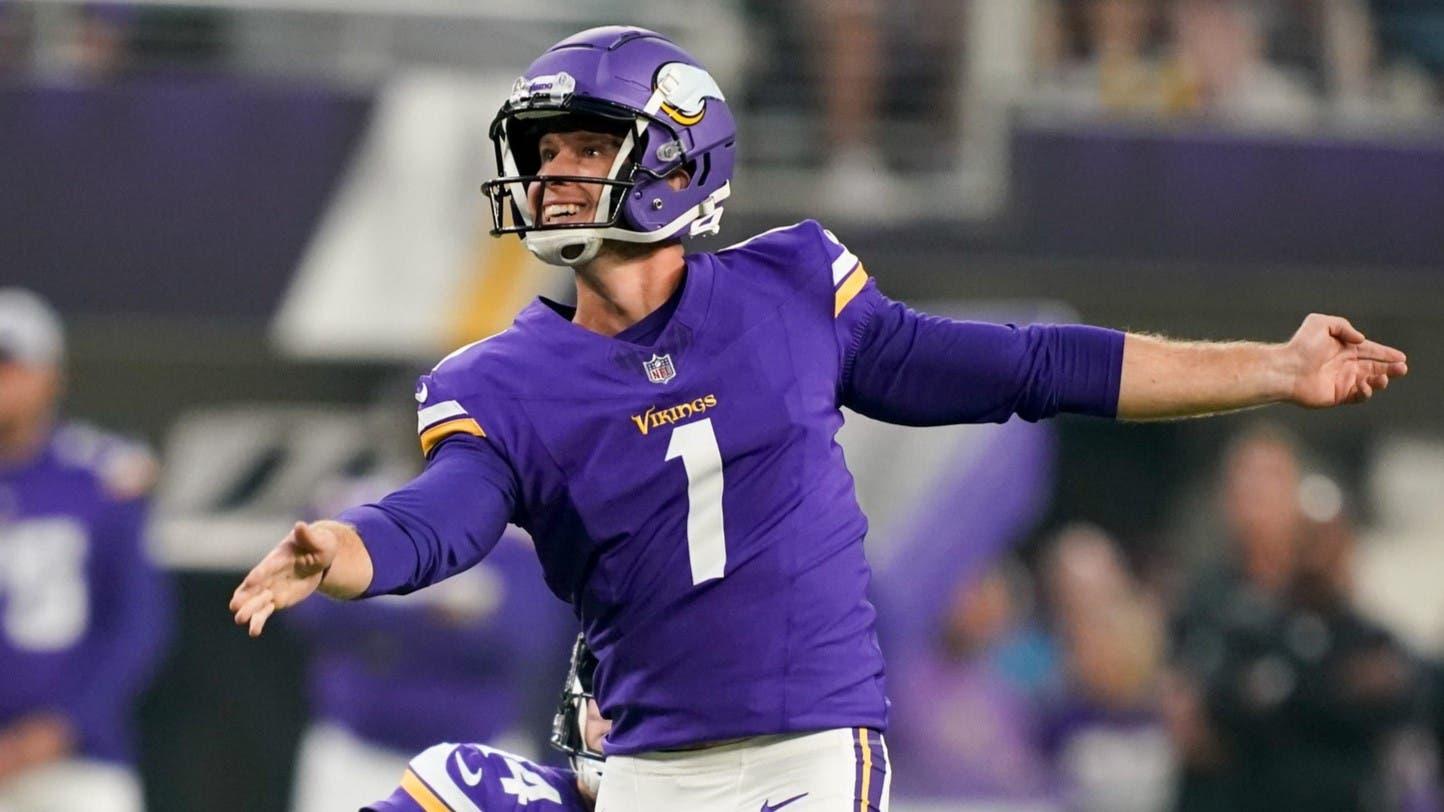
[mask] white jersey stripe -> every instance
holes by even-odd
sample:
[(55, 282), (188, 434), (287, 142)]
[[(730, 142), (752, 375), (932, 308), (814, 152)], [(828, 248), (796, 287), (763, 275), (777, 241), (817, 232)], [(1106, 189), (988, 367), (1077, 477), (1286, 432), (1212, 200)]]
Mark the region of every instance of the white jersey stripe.
[(844, 248), (842, 253), (832, 263), (832, 276), (834, 287), (840, 284), (859, 263), (859, 258)]
[(424, 432), (430, 426), (443, 420), (470, 415), (465, 410), (456, 400), (448, 400), (431, 405), (418, 411), (418, 433)]

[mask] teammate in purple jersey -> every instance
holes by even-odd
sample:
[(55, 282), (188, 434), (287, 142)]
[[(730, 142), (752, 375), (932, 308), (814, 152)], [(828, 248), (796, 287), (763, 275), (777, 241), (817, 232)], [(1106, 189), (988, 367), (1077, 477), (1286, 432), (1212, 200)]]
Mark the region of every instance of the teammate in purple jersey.
[(99, 812), (138, 812), (142, 803), (139, 779), (133, 768), (132, 707), (160, 658), (169, 624), (168, 588), (144, 552), (143, 535), (148, 490), (156, 470), (147, 450), (78, 424), (58, 425), (56, 409), (62, 387), (63, 337), (58, 316), (34, 294), (16, 289), (0, 289), (0, 809), (84, 809)]
[(508, 812), (521, 809), (558, 810), (565, 812), (593, 812), (602, 772), (601, 742), (610, 725), (601, 716), (591, 692), (596, 662), (580, 636), (574, 646), (571, 663), (553, 725), (552, 744), (570, 755), (570, 770), (535, 764), (519, 756), (479, 744), (441, 744), (427, 749), (409, 763), (400, 785), (386, 800), (365, 807), (361, 812)]
[(542, 260), (574, 268), (577, 306), (539, 300), (522, 310), (510, 330), (452, 353), (418, 384), (419, 430), (429, 466), (414, 482), (378, 502), (296, 528), (244, 579), (230, 602), (237, 623), (259, 635), (270, 615), (319, 589), (338, 599), (414, 590), (469, 567), (486, 555), (508, 521), (531, 531), (550, 589), (573, 605), (599, 661), (595, 684), (602, 712), (615, 723), (606, 740), (609, 772), (597, 804), (602, 812), (663, 810), (886, 809), (885, 688), (862, 547), (866, 526), (835, 434), (846, 407), (888, 422), (917, 425), (1046, 418), (1062, 411), (1138, 420), (1206, 414), (1285, 400), (1317, 408), (1365, 399), (1407, 370), (1403, 353), (1370, 341), (1341, 318), (1311, 314), (1287, 345), (1187, 343), (1084, 326), (982, 324), (927, 317), (885, 297), (852, 253), (814, 221), (777, 229), (723, 251), (685, 255), (679, 238), (717, 231), (734, 164), (735, 126), (722, 92), (696, 60), (658, 34), (633, 27), (585, 30), (547, 50), (516, 83), (491, 128), (502, 177), (486, 184), (499, 233), (517, 233)]

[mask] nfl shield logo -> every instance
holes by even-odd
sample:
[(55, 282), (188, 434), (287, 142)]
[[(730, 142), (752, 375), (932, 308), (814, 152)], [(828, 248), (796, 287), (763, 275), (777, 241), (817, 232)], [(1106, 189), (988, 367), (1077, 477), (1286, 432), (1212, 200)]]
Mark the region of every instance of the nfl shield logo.
[(675, 378), (676, 372), (670, 354), (658, 355), (654, 353), (651, 359), (643, 363), (649, 381), (659, 384), (664, 384)]

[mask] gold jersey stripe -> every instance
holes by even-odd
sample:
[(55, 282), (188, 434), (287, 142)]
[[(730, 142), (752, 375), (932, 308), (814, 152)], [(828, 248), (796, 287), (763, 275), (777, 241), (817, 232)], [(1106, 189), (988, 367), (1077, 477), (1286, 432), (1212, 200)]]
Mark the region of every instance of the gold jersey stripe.
[(839, 315), (847, 305), (860, 291), (868, 279), (868, 275), (863, 266), (859, 263), (849, 276), (845, 279), (835, 293), (835, 317)]
[(402, 789), (420, 805), (425, 812), (453, 812), (453, 810), (434, 794), (430, 788), (411, 770), (407, 769), (403, 775), (401, 782)]
[(438, 424), (428, 429), (419, 436), (423, 455), (427, 455), (442, 439), (456, 433), (465, 433), (480, 437), (486, 437), (486, 433), (474, 419), (469, 417), (463, 417)]

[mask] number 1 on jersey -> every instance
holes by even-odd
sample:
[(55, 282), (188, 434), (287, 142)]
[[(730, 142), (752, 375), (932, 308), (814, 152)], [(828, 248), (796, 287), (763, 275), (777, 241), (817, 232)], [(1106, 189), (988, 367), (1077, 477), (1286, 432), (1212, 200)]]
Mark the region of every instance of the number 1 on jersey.
[(687, 520), (688, 546), (693, 584), (697, 585), (709, 580), (723, 577), (726, 561), (725, 533), (722, 502), (723, 492), (723, 468), (719, 448), (710, 417), (673, 429), (665, 460), (682, 459), (688, 480), (688, 496), (689, 510)]

